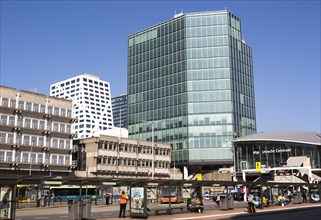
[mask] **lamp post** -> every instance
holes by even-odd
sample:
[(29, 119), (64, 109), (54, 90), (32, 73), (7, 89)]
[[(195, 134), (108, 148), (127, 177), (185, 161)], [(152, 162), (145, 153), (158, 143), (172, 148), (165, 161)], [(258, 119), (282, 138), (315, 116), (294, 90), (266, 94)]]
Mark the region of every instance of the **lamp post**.
[(154, 179), (154, 121), (151, 121), (152, 127), (152, 179)]
[(149, 122), (151, 123), (152, 131), (152, 179), (154, 179), (154, 123), (155, 121), (151, 119), (146, 121), (145, 120), (140, 122)]

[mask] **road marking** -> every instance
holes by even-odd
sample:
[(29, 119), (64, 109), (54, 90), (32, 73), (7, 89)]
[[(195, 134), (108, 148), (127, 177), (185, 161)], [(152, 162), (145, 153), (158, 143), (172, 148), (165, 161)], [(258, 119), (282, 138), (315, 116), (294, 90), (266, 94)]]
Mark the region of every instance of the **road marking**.
[(34, 218), (39, 220), (42, 219), (48, 219), (48, 217), (36, 217), (38, 218)]
[(101, 215), (105, 216), (108, 215), (112, 215), (112, 213), (104, 213)]
[[(232, 216), (242, 214), (246, 214), (248, 213), (244, 211), (242, 212), (238, 212), (222, 214), (205, 215), (193, 217), (177, 218), (173, 219), (175, 220), (180, 220), (197, 219), (201, 219), (213, 217), (230, 216)], [(270, 212), (282, 210), (289, 209), (299, 209), (303, 208), (316, 207), (320, 206), (320, 204), (316, 204), (316, 205), (303, 206), (299, 207), (283, 207), (279, 209), (263, 210), (259, 210), (259, 212)]]

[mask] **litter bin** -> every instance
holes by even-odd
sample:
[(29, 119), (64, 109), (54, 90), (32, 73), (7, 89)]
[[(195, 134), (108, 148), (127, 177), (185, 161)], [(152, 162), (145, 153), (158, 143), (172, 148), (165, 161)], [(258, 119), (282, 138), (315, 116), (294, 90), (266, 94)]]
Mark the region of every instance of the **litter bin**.
[(41, 200), (40, 204), (41, 202), (41, 207), (46, 207), (47, 203), (47, 199), (46, 196), (42, 195), (40, 200)]
[(82, 214), (83, 219), (90, 219), (91, 215), (91, 205), (92, 207), (91, 200), (89, 199), (84, 199), (83, 202), (83, 216)]
[(228, 209), (232, 209), (233, 211), (234, 207), (234, 199), (232, 195), (227, 195), (227, 201), (228, 199), (227, 204)]
[(292, 196), (292, 203), (294, 204), (298, 204), (302, 203), (302, 195), (299, 193), (293, 193)]
[(221, 206), (220, 204), (220, 209), (223, 210), (228, 210), (228, 199), (226, 194), (222, 194), (217, 196), (220, 196)]
[(186, 201), (187, 206), (187, 210), (191, 211), (191, 209), (192, 203), (190, 198), (187, 198)]
[(73, 200), (68, 200), (68, 219), (70, 220), (74, 220), (78, 219), (78, 205), (77, 201)]

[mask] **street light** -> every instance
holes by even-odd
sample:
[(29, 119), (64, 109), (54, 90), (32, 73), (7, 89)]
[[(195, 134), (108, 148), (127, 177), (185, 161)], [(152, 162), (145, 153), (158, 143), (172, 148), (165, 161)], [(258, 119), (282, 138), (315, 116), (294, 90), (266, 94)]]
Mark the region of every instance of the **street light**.
[(151, 121), (152, 127), (152, 179), (154, 179), (154, 121)]
[(154, 122), (156, 122), (151, 119), (150, 119), (146, 121), (141, 121), (144, 122), (150, 122), (152, 127), (152, 179), (154, 179)]

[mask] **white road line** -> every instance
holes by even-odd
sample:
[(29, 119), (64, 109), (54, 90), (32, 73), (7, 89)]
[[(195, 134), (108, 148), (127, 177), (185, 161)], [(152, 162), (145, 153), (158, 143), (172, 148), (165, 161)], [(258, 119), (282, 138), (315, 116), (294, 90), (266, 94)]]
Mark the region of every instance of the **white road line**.
[[(222, 214), (205, 215), (193, 217), (177, 218), (173, 219), (176, 220), (182, 220), (197, 219), (201, 219), (213, 217), (230, 216), (232, 216), (241, 214), (245, 214), (248, 212), (244, 212), (238, 212)], [(259, 212), (270, 212), (288, 209), (299, 209), (303, 208), (316, 207), (320, 206), (320, 204), (316, 204), (316, 205), (303, 206), (299, 207), (284, 207), (280, 209), (263, 210), (259, 210)]]
[(113, 214), (111, 213), (103, 213), (102, 215), (104, 216), (111, 215)]
[(245, 213), (244, 211), (242, 212), (233, 213), (219, 214), (209, 215), (193, 217), (180, 218), (176, 218), (173, 220), (180, 220), (195, 219), (202, 219), (211, 217), (215, 217), (226, 216), (235, 215)]

